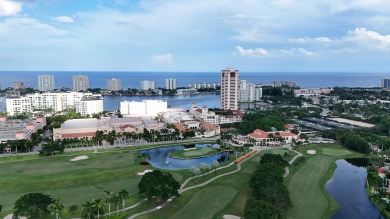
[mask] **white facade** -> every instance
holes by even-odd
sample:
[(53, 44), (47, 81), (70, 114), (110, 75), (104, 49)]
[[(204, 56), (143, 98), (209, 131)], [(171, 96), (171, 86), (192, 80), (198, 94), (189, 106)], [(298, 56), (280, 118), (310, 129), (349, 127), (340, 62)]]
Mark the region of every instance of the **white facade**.
[(72, 76), (73, 84), (73, 90), (76, 91), (87, 91), (89, 87), (89, 83), (88, 76), (86, 75), (74, 75)]
[[(28, 112), (32, 112), (38, 110), (46, 110), (51, 109), (56, 112), (60, 112), (68, 108), (72, 107), (72, 108), (77, 106), (75, 105), (79, 102), (86, 96), (92, 96), (93, 93), (71, 92), (50, 92), (46, 93), (41, 93), (29, 94), (24, 96), (18, 97), (6, 97), (6, 106), (8, 115), (14, 115), (19, 113)], [(102, 111), (101, 106), (96, 109), (87, 109), (93, 111), (93, 112), (101, 110)], [(76, 107), (76, 113), (77, 112), (83, 113), (83, 111), (78, 111)], [(101, 99), (101, 95), (93, 95), (94, 96), (100, 96)], [(85, 114), (90, 114), (89, 112)]]
[(215, 83), (209, 83), (203, 82), (205, 83), (193, 83), (188, 85), (189, 88), (193, 88), (197, 89), (208, 88), (216, 89), (219, 84)]
[(25, 87), (24, 82), (13, 82), (13, 86), (12, 86), (14, 90), (21, 90), (25, 89)]
[(41, 91), (53, 91), (55, 89), (55, 85), (54, 76), (52, 75), (38, 75), (38, 90)]
[(121, 80), (119, 79), (114, 78), (107, 80), (107, 90), (113, 91), (117, 91), (121, 89)]
[(167, 103), (166, 101), (158, 100), (143, 100), (142, 102), (138, 102), (132, 101), (131, 102), (125, 101), (120, 103), (120, 110), (121, 114), (125, 115), (140, 116), (157, 116), (158, 114), (159, 113), (167, 111)]
[(245, 80), (241, 80), (240, 82), (239, 89), (239, 96), (238, 101), (241, 102), (249, 102), (260, 101), (262, 96), (262, 89), (261, 85), (257, 85), (253, 83), (251, 83)]
[(238, 101), (239, 75), (239, 71), (231, 68), (229, 68), (225, 70), (222, 70), (221, 75), (221, 109), (228, 110), (228, 109), (233, 110), (237, 110), (238, 108)]
[(140, 82), (140, 90), (147, 90), (152, 89), (152, 90), (156, 89), (155, 82), (153, 81), (144, 80)]
[(176, 79), (170, 78), (169, 79), (165, 79), (165, 87), (166, 89), (175, 90), (176, 88)]
[(85, 96), (79, 101), (75, 103), (76, 112), (80, 113), (82, 116), (86, 116), (87, 115), (92, 116), (93, 114), (97, 114), (103, 112), (103, 100), (101, 95), (92, 95), (90, 96)]

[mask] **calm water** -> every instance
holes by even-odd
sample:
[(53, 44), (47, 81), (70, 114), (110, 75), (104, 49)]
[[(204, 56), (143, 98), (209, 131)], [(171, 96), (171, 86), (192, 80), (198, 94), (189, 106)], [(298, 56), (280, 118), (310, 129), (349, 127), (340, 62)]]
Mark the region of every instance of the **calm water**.
[(331, 179), (326, 183), (325, 188), (338, 203), (340, 206), (339, 210), (332, 216), (332, 219), (364, 219), (385, 218), (381, 216), (379, 211), (369, 198), (366, 192), (365, 187), (367, 172), (366, 168), (362, 167), (355, 166), (349, 163), (345, 160), (337, 160), (336, 162), (337, 166)]
[[(170, 158), (169, 155), (174, 151), (178, 150), (182, 150), (190, 147), (182, 146), (172, 146), (170, 147), (158, 148), (146, 150), (141, 151), (140, 153), (146, 153), (150, 154), (151, 158), (149, 162), (152, 166), (161, 169), (166, 169), (173, 170), (188, 169), (193, 166), (198, 166), (202, 163), (206, 163), (211, 164), (215, 160), (221, 160), (226, 161), (229, 157), (227, 152), (222, 152), (218, 154), (211, 156), (201, 158), (193, 159), (178, 159)], [(197, 144), (196, 147), (205, 147), (205, 145)]]
[[(12, 86), (12, 82), (17, 81), (25, 82), (26, 86), (37, 87), (37, 75), (44, 74), (50, 74), (55, 76), (56, 88), (68, 87), (69, 89), (72, 85), (72, 75), (79, 74), (84, 74), (89, 76), (90, 88), (106, 88), (106, 80), (114, 77), (122, 80), (122, 88), (139, 88), (140, 81), (145, 80), (155, 81), (158, 87), (164, 87), (166, 78), (177, 78), (177, 86), (188, 86), (189, 83), (201, 83), (220, 82), (220, 71), (212, 72), (81, 72), (53, 72), (49, 71), (35, 72), (12, 72), (0, 71), (0, 83), (2, 88)], [(240, 72), (240, 79), (244, 80), (248, 80), (254, 83), (271, 84), (273, 81), (288, 80), (296, 81), (298, 85), (303, 88), (328, 87), (338, 86), (355, 87), (379, 87), (381, 78), (390, 76), (390, 73), (364, 73), (342, 72), (307, 72), (303, 73), (297, 72), (262, 72), (256, 73)]]

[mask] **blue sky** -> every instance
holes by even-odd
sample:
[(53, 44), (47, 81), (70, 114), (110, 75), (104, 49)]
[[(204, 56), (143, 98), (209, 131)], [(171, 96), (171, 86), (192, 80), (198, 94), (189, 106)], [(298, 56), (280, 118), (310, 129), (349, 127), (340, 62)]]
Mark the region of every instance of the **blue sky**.
[(389, 72), (390, 45), (390, 1), (386, 0), (212, 0), (36, 0), (0, 0), (0, 70), (97, 71), (218, 71), (227, 67), (232, 67), (245, 71), (263, 72), (270, 71), (330, 71)]

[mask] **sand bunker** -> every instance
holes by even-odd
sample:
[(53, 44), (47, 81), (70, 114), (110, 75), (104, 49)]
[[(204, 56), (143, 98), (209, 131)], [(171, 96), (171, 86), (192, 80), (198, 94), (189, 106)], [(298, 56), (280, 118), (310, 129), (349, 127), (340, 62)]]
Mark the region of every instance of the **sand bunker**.
[[(13, 218), (13, 214), (10, 214), (5, 217), (3, 218), (6, 219), (12, 219)], [(27, 219), (27, 217), (23, 217), (19, 216), (19, 219)]]
[(88, 159), (88, 156), (84, 155), (80, 155), (82, 156), (78, 156), (70, 160), (71, 161), (76, 161)]
[(196, 150), (198, 148), (186, 148), (188, 149), (184, 149), (184, 151)]
[(153, 170), (150, 170), (148, 169), (137, 173), (137, 175), (143, 176), (144, 175), (149, 172), (153, 172)]
[(307, 153), (312, 155), (316, 154), (316, 151), (314, 150), (307, 150)]
[(234, 215), (233, 215), (224, 215), (223, 218), (226, 219), (239, 219), (242, 218)]

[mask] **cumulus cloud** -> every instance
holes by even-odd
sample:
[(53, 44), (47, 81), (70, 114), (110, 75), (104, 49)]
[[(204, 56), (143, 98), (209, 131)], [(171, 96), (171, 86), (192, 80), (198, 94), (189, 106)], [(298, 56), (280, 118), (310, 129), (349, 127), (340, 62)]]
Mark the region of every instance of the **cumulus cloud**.
[(280, 49), (276, 49), (266, 50), (262, 48), (246, 49), (240, 46), (236, 46), (235, 48), (236, 50), (235, 54), (242, 55), (240, 56), (259, 57), (274, 57), (295, 56), (311, 56), (315, 55), (315, 53), (311, 51), (307, 50), (303, 48)]
[(160, 55), (155, 55), (152, 57), (155, 62), (163, 64), (171, 64), (173, 62), (173, 58), (171, 53), (168, 53)]
[(0, 0), (0, 16), (13, 16), (18, 14), (22, 9), (22, 4), (19, 2), (12, 1), (8, 0)]
[(73, 23), (74, 21), (71, 17), (67, 16), (59, 16), (57, 17), (56, 17), (53, 19), (59, 22), (68, 23)]
[(382, 35), (379, 33), (374, 31), (368, 30), (365, 28), (356, 28), (356, 29), (352, 31), (348, 31), (348, 35), (341, 39), (347, 42), (355, 44), (362, 47), (368, 47), (372, 49), (386, 50), (390, 50), (390, 35)]

